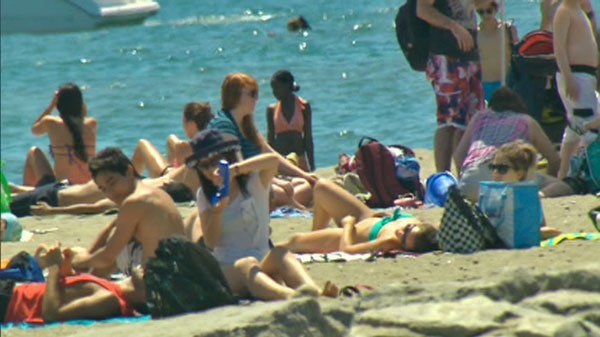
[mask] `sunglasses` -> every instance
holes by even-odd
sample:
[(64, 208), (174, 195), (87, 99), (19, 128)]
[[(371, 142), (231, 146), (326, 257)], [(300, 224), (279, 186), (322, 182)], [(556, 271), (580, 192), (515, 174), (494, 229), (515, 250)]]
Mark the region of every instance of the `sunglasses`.
[(490, 171), (496, 171), (500, 174), (502, 175), (506, 174), (511, 167), (509, 165), (505, 164), (489, 164), (489, 166), (488, 166)]
[(408, 248), (407, 250), (406, 245), (409, 235), (413, 229), (414, 229), (418, 226), (415, 224), (409, 224), (405, 227), (401, 245), (401, 250), (404, 251), (408, 251)]
[(494, 13), (494, 8), (492, 7), (485, 9), (477, 9), (476, 11), (480, 16), (484, 16), (482, 15), (486, 14), (490, 15)]
[(254, 99), (257, 99), (258, 97), (258, 91), (256, 90), (253, 90), (249, 91), (241, 91), (250, 97)]

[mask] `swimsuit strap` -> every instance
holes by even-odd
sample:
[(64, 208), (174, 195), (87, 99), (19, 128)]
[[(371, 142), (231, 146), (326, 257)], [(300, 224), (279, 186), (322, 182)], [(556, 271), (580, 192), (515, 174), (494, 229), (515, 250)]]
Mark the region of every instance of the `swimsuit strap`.
[(378, 234), (384, 226), (388, 224), (389, 223), (402, 218), (412, 218), (412, 215), (407, 213), (401, 213), (401, 207), (396, 207), (391, 217), (383, 217), (381, 220), (374, 224), (369, 233), (369, 241), (375, 240), (376, 239)]

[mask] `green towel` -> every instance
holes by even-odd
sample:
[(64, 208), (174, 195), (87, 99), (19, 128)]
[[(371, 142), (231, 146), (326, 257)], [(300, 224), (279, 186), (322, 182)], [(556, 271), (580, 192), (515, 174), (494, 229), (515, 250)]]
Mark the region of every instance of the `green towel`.
[(566, 240), (573, 240), (577, 239), (590, 240), (600, 240), (600, 233), (572, 232), (574, 233), (568, 233), (559, 235), (553, 238), (548, 239), (541, 242), (540, 245), (542, 247), (558, 245), (560, 243)]

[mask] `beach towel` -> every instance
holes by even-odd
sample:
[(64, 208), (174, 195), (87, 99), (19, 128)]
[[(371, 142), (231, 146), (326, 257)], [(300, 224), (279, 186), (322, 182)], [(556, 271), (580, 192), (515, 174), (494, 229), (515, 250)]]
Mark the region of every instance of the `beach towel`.
[(364, 261), (373, 261), (377, 258), (386, 257), (392, 257), (415, 258), (418, 254), (410, 252), (403, 252), (399, 251), (389, 252), (378, 252), (374, 254), (370, 253), (356, 254), (351, 254), (340, 251), (336, 252), (326, 253), (316, 253), (294, 254), (297, 259), (303, 264), (314, 263), (339, 262), (345, 262), (361, 260)]
[(4, 331), (8, 329), (18, 329), (25, 330), (30, 329), (51, 328), (59, 326), (62, 324), (70, 325), (89, 326), (99, 323), (101, 324), (108, 323), (118, 324), (127, 323), (137, 323), (147, 321), (151, 319), (151, 315), (142, 315), (144, 316), (124, 317), (118, 317), (101, 320), (72, 320), (61, 322), (56, 322), (44, 324), (22, 323), (8, 323), (0, 325), (0, 330)]
[(542, 247), (553, 246), (557, 245), (567, 240), (600, 240), (600, 233), (572, 232), (574, 233), (567, 233), (559, 235), (553, 238), (548, 239), (541, 242), (540, 246)]
[(274, 219), (277, 218), (312, 218), (313, 214), (313, 213), (309, 211), (305, 211), (294, 208), (288, 207), (281, 207), (274, 210), (270, 212), (270, 218)]

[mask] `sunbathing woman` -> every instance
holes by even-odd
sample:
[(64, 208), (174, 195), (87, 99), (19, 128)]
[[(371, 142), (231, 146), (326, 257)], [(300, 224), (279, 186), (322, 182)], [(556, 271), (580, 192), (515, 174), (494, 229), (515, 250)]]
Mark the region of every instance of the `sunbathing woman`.
[[(401, 213), (397, 208), (391, 217), (383, 217), (379, 214), (374, 212), (351, 194), (336, 184), (330, 181), (319, 180), (315, 186), (314, 197), (314, 205), (313, 232), (295, 234), (286, 242), (276, 245), (287, 248), (294, 253), (328, 253), (338, 251), (343, 251), (349, 253), (360, 253), (397, 250), (419, 252), (425, 252), (437, 249), (437, 243), (435, 237), (438, 230), (433, 226), (422, 222), (408, 214)], [(326, 228), (332, 218), (340, 228)]]
[[(191, 144), (194, 154), (186, 160), (186, 165), (196, 170), (202, 186), (197, 193), (198, 212), (201, 220), (201, 229), (205, 243), (214, 253), (233, 292), (241, 296), (251, 295), (262, 300), (277, 300), (292, 297), (300, 287), (325, 295), (336, 296), (337, 290), (333, 284), (327, 283), (324, 289), (320, 290), (297, 259), (284, 248), (269, 249), (269, 186), (278, 169), (278, 157), (273, 154), (260, 154), (240, 162), (240, 142), (232, 136), (223, 134), (215, 130), (206, 130), (199, 133), (192, 139)], [(229, 163), (229, 193), (220, 200), (212, 201), (217, 191), (217, 186), (223, 185), (223, 177), (219, 174), (218, 161), (225, 158)]]
[[(28, 152), (24, 170), (24, 185), (33, 186), (45, 183), (67, 179), (70, 184), (79, 184), (87, 182), (92, 179), (87, 164), (88, 158), (95, 155), (97, 120), (87, 117), (87, 109), (80, 90), (75, 84), (68, 83), (60, 87), (54, 95), (50, 104), (34, 122), (31, 130), (34, 135), (48, 134), (50, 141), (49, 151), (55, 162), (54, 168), (52, 168), (43, 150), (37, 147), (32, 147)], [(59, 117), (50, 115), (56, 107), (59, 112)]]
[(268, 106), (266, 110), (268, 131), (267, 138), (269, 145), (282, 155), (286, 156), (293, 152), (298, 155), (298, 165), (305, 171), (311, 171), (315, 168), (314, 161), (314, 153), (312, 133), (312, 114), (310, 104), (298, 96), (293, 93), (301, 88), (295, 83), (293, 75), (288, 70), (280, 70), (275, 73), (271, 80), (272, 93), (279, 102)]
[[(179, 167), (190, 154), (187, 141), (182, 140), (172, 133), (167, 139), (167, 158), (166, 160), (151, 142), (145, 139), (140, 139), (137, 144), (131, 159), (136, 171), (142, 173), (147, 169), (149, 177), (154, 178), (162, 176), (173, 168)], [(190, 102), (185, 105), (183, 111), (183, 128), (189, 140), (199, 131), (205, 129), (208, 123), (214, 116), (209, 102)]]

